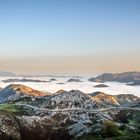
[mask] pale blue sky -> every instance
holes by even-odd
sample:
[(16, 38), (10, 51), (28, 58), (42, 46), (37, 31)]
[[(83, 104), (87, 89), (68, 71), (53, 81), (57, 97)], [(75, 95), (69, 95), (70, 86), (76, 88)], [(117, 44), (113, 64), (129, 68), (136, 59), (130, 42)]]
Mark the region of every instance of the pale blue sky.
[[(92, 56), (92, 59), (97, 59), (104, 56), (109, 55), (111, 60), (112, 55), (119, 54), (126, 56), (130, 59), (136, 56), (140, 60), (139, 54), (140, 54), (140, 0), (26, 0), (22, 1), (18, 0), (4, 0), (0, 2), (0, 55), (1, 63), (6, 61), (7, 65), (12, 62), (11, 59), (23, 59), (27, 57), (36, 58), (58, 57), (69, 56), (69, 58), (75, 56), (82, 58), (82, 56)], [(4, 65), (2, 69), (7, 69)], [(45, 67), (43, 71), (48, 70)], [(54, 63), (54, 61), (50, 61), (50, 63)], [(93, 69), (94, 65), (91, 64)], [(26, 63), (23, 60), (22, 63)], [(8, 66), (7, 68), (11, 70)]]

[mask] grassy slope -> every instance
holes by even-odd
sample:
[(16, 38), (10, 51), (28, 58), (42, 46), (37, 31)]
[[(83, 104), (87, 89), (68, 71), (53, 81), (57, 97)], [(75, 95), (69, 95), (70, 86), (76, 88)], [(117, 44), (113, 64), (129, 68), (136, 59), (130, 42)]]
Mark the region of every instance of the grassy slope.
[(0, 111), (2, 111), (10, 113), (20, 113), (20, 111), (15, 105), (9, 104), (0, 104)]

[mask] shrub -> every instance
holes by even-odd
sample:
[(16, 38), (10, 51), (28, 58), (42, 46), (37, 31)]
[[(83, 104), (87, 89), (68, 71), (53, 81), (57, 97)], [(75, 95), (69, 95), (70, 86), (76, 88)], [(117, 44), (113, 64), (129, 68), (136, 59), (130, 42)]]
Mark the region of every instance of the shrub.
[(101, 129), (101, 133), (103, 137), (114, 137), (119, 135), (119, 130), (117, 126), (116, 126), (114, 122), (110, 121), (105, 121), (103, 124), (102, 128)]

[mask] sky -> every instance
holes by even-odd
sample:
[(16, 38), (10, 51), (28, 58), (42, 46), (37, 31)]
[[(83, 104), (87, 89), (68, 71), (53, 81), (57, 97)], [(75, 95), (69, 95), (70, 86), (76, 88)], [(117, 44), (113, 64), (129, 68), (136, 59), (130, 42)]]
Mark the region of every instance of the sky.
[(1, 0), (0, 3), (0, 70), (11, 71), (20, 74), (46, 73), (51, 74), (90, 74), (106, 72), (138, 71), (140, 71), (140, 0)]

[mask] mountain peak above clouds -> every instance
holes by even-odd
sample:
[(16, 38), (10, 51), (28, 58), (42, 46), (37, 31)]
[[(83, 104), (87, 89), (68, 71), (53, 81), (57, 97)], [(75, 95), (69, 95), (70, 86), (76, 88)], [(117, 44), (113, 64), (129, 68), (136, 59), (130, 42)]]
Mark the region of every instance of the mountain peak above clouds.
[(103, 73), (103, 74), (98, 76), (94, 78), (90, 78), (89, 81), (96, 82), (100, 82), (113, 81), (127, 83), (131, 82), (135, 82), (139, 80), (140, 80), (140, 72), (124, 72), (122, 73), (114, 73), (116, 74), (110, 73)]

